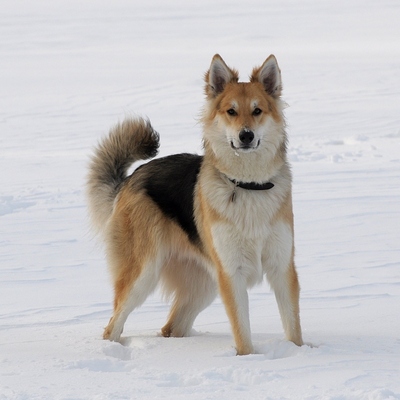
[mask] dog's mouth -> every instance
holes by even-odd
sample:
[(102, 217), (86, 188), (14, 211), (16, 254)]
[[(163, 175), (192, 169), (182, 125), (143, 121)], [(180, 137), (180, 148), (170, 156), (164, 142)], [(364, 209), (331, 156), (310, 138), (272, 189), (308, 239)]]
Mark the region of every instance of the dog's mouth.
[(259, 146), (260, 144), (260, 140), (259, 140), (253, 144), (254, 143), (246, 144), (239, 144), (239, 146), (235, 146), (235, 145), (232, 139), (230, 142), (230, 144), (232, 149), (236, 151), (240, 150), (241, 151), (246, 151), (244, 152), (252, 151), (256, 150)]

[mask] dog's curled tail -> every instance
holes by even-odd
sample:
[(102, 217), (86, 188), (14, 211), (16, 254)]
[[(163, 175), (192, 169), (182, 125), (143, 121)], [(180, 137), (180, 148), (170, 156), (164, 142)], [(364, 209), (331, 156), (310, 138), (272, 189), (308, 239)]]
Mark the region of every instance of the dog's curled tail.
[(94, 152), (89, 165), (89, 171), (87, 183), (87, 190), (89, 211), (94, 227), (97, 231), (101, 231), (105, 226), (112, 212), (114, 201), (120, 185), (127, 176), (127, 171), (131, 164), (137, 161), (152, 158), (158, 153), (159, 141), (159, 135), (152, 127), (149, 121), (142, 118), (128, 118), (111, 129), (109, 135), (99, 143)]

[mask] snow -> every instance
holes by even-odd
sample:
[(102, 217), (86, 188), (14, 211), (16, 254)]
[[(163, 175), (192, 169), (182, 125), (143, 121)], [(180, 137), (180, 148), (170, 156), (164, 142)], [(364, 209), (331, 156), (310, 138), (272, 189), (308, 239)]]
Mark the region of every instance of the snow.
[[(148, 1), (4, 0), (0, 17), (0, 233), (0, 399), (299, 399), (365, 399), (371, 400), (400, 399), (400, 249), (399, 240), (400, 212), (400, 45), (400, 5), (396, 0), (280, 1)], [(217, 51), (245, 80), (254, 65), (259, 65), (274, 52), (282, 70), (290, 146), (289, 151), (294, 177), (296, 257), (301, 287), (301, 319), (306, 345), (299, 348), (285, 341), (274, 297), (266, 283), (250, 292), (252, 332), (257, 354), (237, 358), (226, 314), (219, 298), (196, 319), (192, 338), (164, 339), (157, 334), (167, 318), (168, 308), (157, 292), (128, 318), (122, 344), (101, 340), (102, 331), (112, 313), (112, 291), (102, 248), (90, 232), (85, 203), (84, 186), (90, 150), (111, 126), (128, 115), (147, 115), (161, 135), (161, 155), (201, 151), (201, 128), (197, 121), (203, 102), (203, 74)]]

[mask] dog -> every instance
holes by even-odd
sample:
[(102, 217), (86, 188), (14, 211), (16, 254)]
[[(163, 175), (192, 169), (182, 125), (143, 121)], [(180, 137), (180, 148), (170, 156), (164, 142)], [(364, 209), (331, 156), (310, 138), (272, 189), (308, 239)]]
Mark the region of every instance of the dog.
[(112, 341), (119, 341), (128, 315), (143, 303), (159, 283), (166, 294), (173, 300), (167, 323), (160, 331), (164, 337), (182, 337), (190, 335), (195, 318), (220, 294), (229, 318), (238, 356), (254, 353), (250, 330), (248, 288), (262, 281), (264, 274), (275, 294), (286, 338), (299, 346), (303, 345), (299, 313), (299, 284), (294, 262), (294, 236), (291, 185), (291, 173), (287, 158), (287, 137), (283, 112), (285, 104), (281, 99), (281, 72), (274, 54), (270, 55), (260, 67), (253, 69), (249, 82), (239, 82), (238, 72), (228, 67), (222, 58), (216, 53), (205, 76), (205, 104), (202, 115), (204, 155), (178, 154), (152, 160), (138, 167), (131, 175), (127, 176), (127, 169), (135, 162), (152, 158), (158, 153), (159, 136), (148, 120), (141, 118), (128, 118), (111, 129), (110, 134), (96, 148), (90, 162), (87, 186), (90, 212), (94, 225), (103, 235), (114, 288), (114, 311), (103, 337)]

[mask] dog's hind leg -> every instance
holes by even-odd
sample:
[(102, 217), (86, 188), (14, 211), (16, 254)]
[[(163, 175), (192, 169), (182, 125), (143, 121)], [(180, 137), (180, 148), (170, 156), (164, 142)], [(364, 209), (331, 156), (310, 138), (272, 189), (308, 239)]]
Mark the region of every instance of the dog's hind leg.
[(173, 293), (174, 299), (166, 325), (162, 328), (161, 332), (164, 337), (178, 337), (189, 336), (195, 319), (199, 313), (212, 303), (217, 294), (217, 290), (215, 282), (207, 271), (195, 261), (188, 261), (187, 263), (176, 261), (168, 265), (163, 272), (162, 277), (165, 293)]
[(120, 274), (115, 283), (114, 313), (107, 326), (104, 331), (103, 338), (113, 341), (118, 341), (122, 333), (124, 325), (130, 313), (136, 308), (143, 304), (146, 299), (154, 290), (159, 280), (158, 266), (154, 263), (147, 263), (138, 276), (135, 276), (135, 268), (129, 267), (120, 269), (125, 272)]
[(146, 196), (138, 192), (133, 193), (128, 185), (120, 192), (118, 200), (115, 204), (113, 214), (107, 227), (108, 231), (107, 251), (108, 261), (114, 284), (114, 313), (102, 337), (114, 341), (118, 341), (123, 330), (124, 323), (132, 311), (141, 305), (156, 287), (159, 281), (161, 267), (165, 261), (165, 254), (162, 239), (156, 233), (164, 228), (167, 221), (163, 218), (158, 208), (148, 200)]

